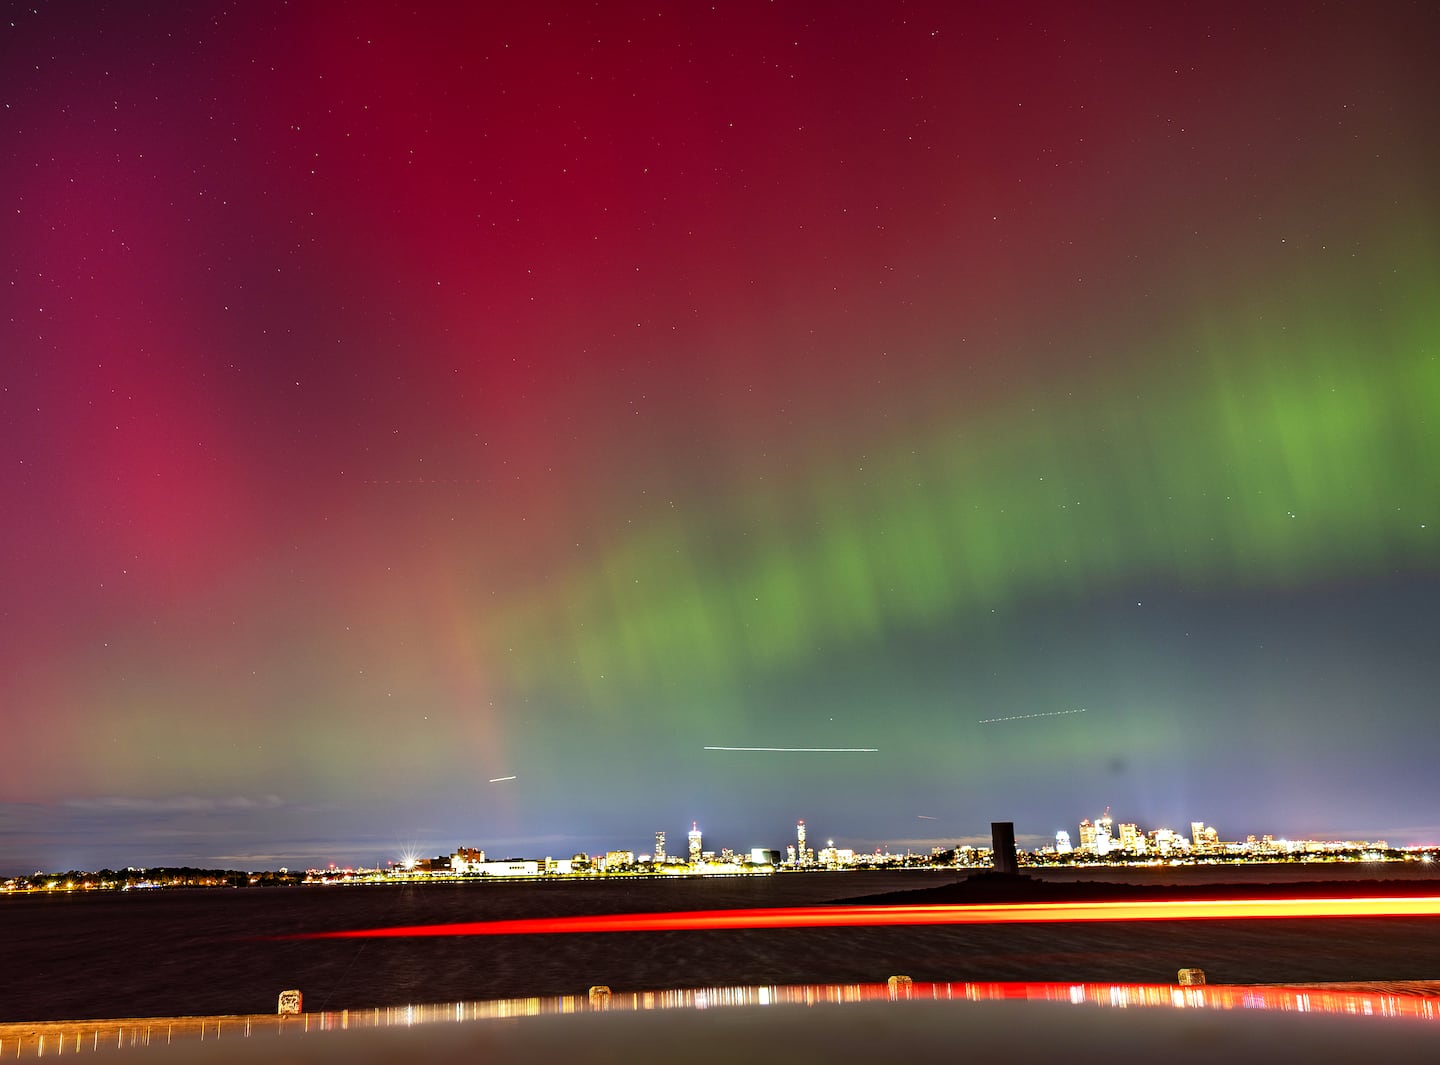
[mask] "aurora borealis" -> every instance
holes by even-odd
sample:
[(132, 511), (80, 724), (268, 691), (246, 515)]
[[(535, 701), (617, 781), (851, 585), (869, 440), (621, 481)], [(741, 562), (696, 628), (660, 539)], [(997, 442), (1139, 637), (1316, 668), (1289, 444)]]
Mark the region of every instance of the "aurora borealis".
[[(262, 866), (374, 861), (468, 844), (500, 855), (636, 849), (699, 820), (708, 846), (781, 846), (798, 818), (844, 847), (953, 845), (1003, 818), (1035, 838), (1111, 809), (1147, 827), (1207, 821), (1222, 833), (1440, 841), (1433, 775), (1440, 665), (1440, 94), (1428, 65), (1440, 18), (1428, 4), (1076, 9), (745, 2), (411, 10), (387, 3), (12, 8), (0, 48), (0, 436), (1, 872), (151, 863)], [(733, 752), (723, 747), (829, 748), (835, 753)]]

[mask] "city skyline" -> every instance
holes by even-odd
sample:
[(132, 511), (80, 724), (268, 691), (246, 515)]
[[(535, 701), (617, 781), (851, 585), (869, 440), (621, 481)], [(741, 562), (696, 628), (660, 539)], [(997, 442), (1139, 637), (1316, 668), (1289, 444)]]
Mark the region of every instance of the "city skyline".
[[(806, 821), (799, 819), (791, 842), (777, 847), (765, 844), (725, 845), (705, 849), (698, 821), (692, 820), (685, 857), (666, 852), (666, 829), (655, 830), (653, 852), (645, 853), (593, 840), (570, 855), (507, 853), (503, 856), (469, 844), (429, 848), (421, 846), (374, 862), (309, 866), (303, 871), (326, 878), (375, 872), (393, 876), (490, 877), (517, 878), (687, 870), (704, 875), (734, 875), (741, 872), (816, 871), (895, 867), (915, 861), (972, 869), (989, 869), (995, 824), (988, 839), (974, 837), (923, 847), (856, 849), (842, 833), (817, 849), (808, 845)], [(1249, 863), (1351, 860), (1397, 860), (1431, 862), (1440, 845), (1395, 846), (1382, 839), (1292, 839), (1272, 833), (1247, 833), (1245, 839), (1220, 837), (1217, 827), (1193, 820), (1189, 837), (1162, 825), (1146, 828), (1130, 821), (1116, 824), (1108, 809), (1094, 821), (1083, 817), (1078, 824), (1078, 842), (1072, 843), (1068, 830), (1056, 830), (1053, 842), (1034, 834), (1016, 834), (1007, 822), (1016, 851), (1028, 868), (1070, 864), (1079, 858), (1089, 864), (1114, 865), (1225, 861)], [(111, 867), (93, 866), (21, 872), (0, 871), (0, 875), (22, 880), (70, 872), (121, 870), (133, 877), (157, 867), (118, 862)], [(280, 867), (279, 874), (299, 874), (302, 870)], [(249, 868), (250, 874), (278, 871)], [(86, 883), (81, 888), (114, 886)]]
[[(763, 831), (745, 839), (727, 839), (715, 844), (692, 818), (684, 856), (667, 851), (668, 829), (657, 829), (648, 836), (655, 845), (648, 851), (625, 846), (626, 840), (600, 839), (576, 840), (577, 847), (548, 853), (529, 852), (472, 839), (411, 844), (394, 853), (376, 856), (370, 860), (330, 861), (330, 868), (413, 867), (436, 857), (453, 858), (469, 863), (566, 860), (567, 855), (612, 861), (621, 865), (640, 864), (673, 865), (722, 860), (728, 855), (740, 863), (762, 851), (771, 854), (779, 867), (825, 866), (824, 854), (843, 853), (851, 865), (851, 856), (925, 854), (954, 850), (988, 852), (994, 834), (967, 833), (951, 839), (902, 838), (896, 842), (855, 839), (842, 829), (824, 834), (822, 844), (811, 844), (805, 820), (798, 818), (787, 841)], [(1191, 830), (1188, 836), (1165, 825), (1144, 826), (1134, 822), (1117, 822), (1108, 809), (1094, 820), (1080, 818), (1075, 838), (1064, 827), (1047, 836), (1044, 832), (1022, 831), (1015, 834), (1017, 851), (1032, 855), (1086, 855), (1122, 859), (1156, 859), (1268, 855), (1276, 857), (1341, 849), (1440, 849), (1440, 842), (1400, 845), (1379, 838), (1299, 837), (1259, 829), (1221, 837), (1216, 826), (1200, 821), (1185, 822)], [(72, 865), (73, 869), (125, 868), (140, 869), (177, 863), (123, 861)], [(0, 870), (0, 876), (37, 875), (45, 870)], [(331, 847), (326, 853), (333, 856), (340, 852)], [(1202, 846), (1193, 845), (1196, 838), (1203, 838)], [(314, 870), (321, 865), (297, 866)]]
[[(614, 9), (552, 3), (411, 12), (382, 1), (337, 9), (260, 0), (247, 6), (45, 4), (0, 26), (0, 426), (1, 870), (129, 863), (297, 867), (371, 860), (432, 841), (556, 853), (661, 828), (663, 810), (701, 812), (707, 839), (746, 840), (791, 817), (843, 827), (858, 847), (957, 842), (1001, 818), (1053, 839), (1057, 817), (1112, 804), (1134, 822), (1421, 844), (1440, 839), (1431, 752), (1440, 747), (1440, 303), (1440, 97), (1431, 68), (1440, 10), (1426, 4), (1000, 8), (763, 2)], [(668, 849), (685, 854), (688, 819), (675, 818)]]

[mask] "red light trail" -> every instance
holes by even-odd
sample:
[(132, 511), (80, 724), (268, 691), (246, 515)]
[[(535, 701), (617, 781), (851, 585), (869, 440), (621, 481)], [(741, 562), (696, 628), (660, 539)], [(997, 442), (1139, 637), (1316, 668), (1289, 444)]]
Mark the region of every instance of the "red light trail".
[(1109, 902), (910, 905), (849, 905), (551, 917), (387, 927), (298, 934), (285, 939), (392, 938), (435, 936), (475, 936), (807, 928), (968, 925), (1278, 918), (1440, 917), (1440, 897), (1388, 897), (1376, 898), (1186, 900)]

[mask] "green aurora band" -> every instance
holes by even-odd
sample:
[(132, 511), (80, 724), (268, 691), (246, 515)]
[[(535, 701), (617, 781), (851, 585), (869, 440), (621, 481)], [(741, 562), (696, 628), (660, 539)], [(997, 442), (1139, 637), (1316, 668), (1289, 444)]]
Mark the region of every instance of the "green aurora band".
[(1434, 270), (1411, 273), (1412, 292), (1387, 297), (1388, 310), (1345, 316), (1346, 299), (1301, 299), (1302, 314), (1251, 316), (1242, 327), (1196, 329), (1125, 380), (1128, 388), (988, 413), (926, 434), (860, 470), (831, 468), (780, 491), (712, 507), (706, 518), (654, 527), (611, 552), (580, 582), (559, 582), (511, 616), (503, 631), (515, 680), (526, 690), (566, 691), (600, 707), (652, 690), (725, 693), (748, 675), (767, 674), (944, 621), (955, 622), (1024, 600), (1077, 599), (1128, 584), (1163, 582), (1186, 587), (1277, 587), (1432, 567), (1440, 551), (1440, 292)]

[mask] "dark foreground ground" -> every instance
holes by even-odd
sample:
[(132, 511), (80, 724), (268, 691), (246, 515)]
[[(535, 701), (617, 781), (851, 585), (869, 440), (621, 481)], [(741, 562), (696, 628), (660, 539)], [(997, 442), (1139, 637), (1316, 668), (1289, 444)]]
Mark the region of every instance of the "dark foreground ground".
[(582, 994), (595, 984), (626, 992), (715, 987), (883, 982), (896, 973), (921, 981), (1028, 981), (1173, 983), (1180, 967), (1201, 967), (1215, 984), (1427, 981), (1440, 979), (1440, 918), (1414, 916), (1030, 923), (996, 925), (797, 928), (375, 939), (296, 939), (302, 933), (577, 915), (813, 906), (859, 898), (896, 903), (1131, 900), (1178, 898), (1397, 895), (1440, 896), (1440, 878), (1420, 863), (1370, 866), (1248, 868), (1212, 867), (1038, 870), (1035, 883), (945, 872), (797, 874), (668, 882), (516, 884), (104, 893), (55, 897), (0, 897), (0, 1021), (273, 1014), (280, 990), (302, 989), (307, 1011), (375, 1010), (411, 1003), (439, 1003)]

